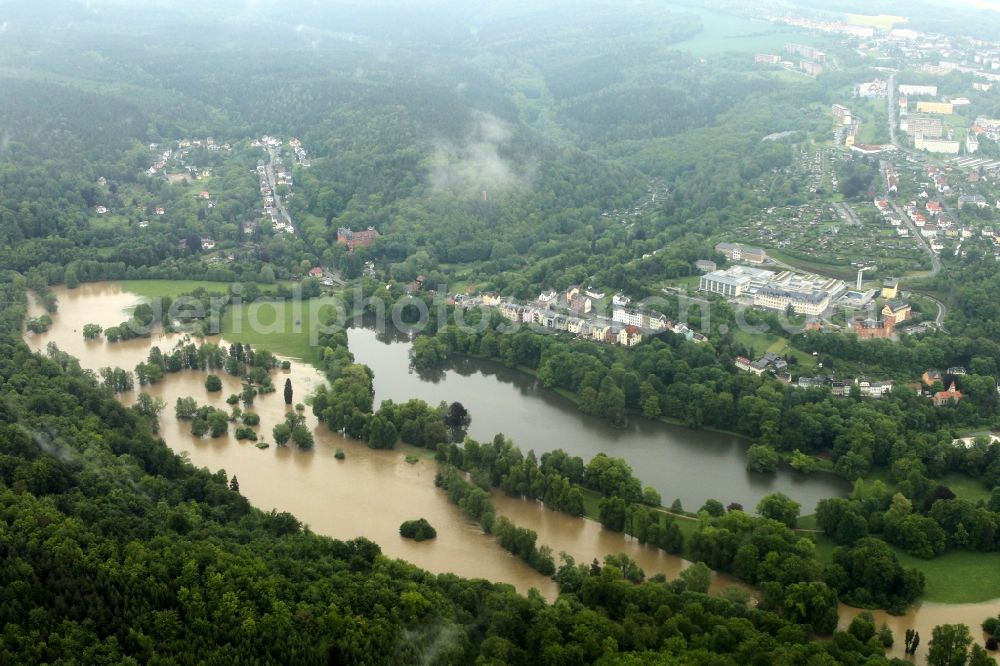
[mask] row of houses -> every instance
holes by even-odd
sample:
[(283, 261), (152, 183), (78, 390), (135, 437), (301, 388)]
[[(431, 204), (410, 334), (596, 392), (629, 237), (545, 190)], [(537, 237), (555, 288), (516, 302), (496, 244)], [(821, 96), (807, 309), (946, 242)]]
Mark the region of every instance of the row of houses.
[[(645, 336), (670, 331), (694, 342), (703, 342), (707, 340), (705, 336), (690, 329), (685, 323), (673, 323), (663, 314), (650, 310), (614, 307), (613, 317), (609, 320), (579, 306), (580, 299), (590, 300), (595, 290), (572, 287), (565, 292), (548, 291), (542, 292), (533, 304), (524, 304), (505, 299), (493, 293), (484, 293), (477, 296), (454, 295), (451, 300), (453, 304), (466, 308), (481, 306), (494, 307), (506, 319), (512, 322), (534, 325), (557, 332), (566, 332), (579, 338), (631, 347), (640, 343)], [(619, 294), (616, 302), (628, 302), (627, 298)]]
[[(925, 192), (921, 192), (918, 197), (924, 201), (923, 207), (916, 201), (906, 202), (901, 208), (921, 236), (927, 239), (932, 250), (939, 252), (945, 247), (940, 239), (945, 238), (963, 240), (974, 236), (972, 228), (967, 225), (961, 227), (945, 209), (941, 201), (933, 199)], [(885, 199), (875, 199), (874, 203), (884, 220), (895, 228), (900, 236), (909, 236), (909, 232), (902, 219), (893, 209), (892, 205)], [(979, 199), (963, 194), (959, 199), (959, 207), (971, 205), (979, 205)], [(929, 176), (936, 179), (939, 188), (950, 191), (942, 176), (932, 171)]]
[[(798, 388), (828, 388), (834, 396), (848, 396), (852, 386), (857, 386), (863, 397), (880, 398), (893, 389), (892, 381), (873, 381), (865, 377), (859, 377), (852, 380), (839, 379), (832, 376), (819, 376), (815, 377), (801, 376), (793, 385)], [(758, 375), (769, 372), (787, 383), (791, 383), (791, 377), (788, 370), (788, 363), (774, 352), (767, 352), (754, 362), (743, 356), (739, 356), (735, 359), (734, 364), (738, 370)]]
[[(206, 149), (210, 152), (217, 152), (222, 151), (231, 152), (232, 148), (229, 143), (217, 144), (213, 138), (188, 140), (184, 139), (178, 141), (176, 150), (169, 148), (161, 150), (159, 144), (153, 143), (148, 145), (150, 152), (158, 152), (152, 164), (145, 172), (149, 176), (154, 176), (165, 171), (170, 161), (180, 159), (188, 155), (192, 148)], [(187, 166), (188, 174), (196, 179), (210, 177), (210, 170), (201, 171), (197, 167)]]
[(270, 218), (272, 227), (275, 231), (293, 234), (295, 230), (290, 220), (286, 220), (277, 206), (276, 195), (273, 190), (266, 171), (266, 167), (262, 165), (258, 165), (256, 169), (259, 180), (259, 190), (263, 205), (264, 214)]
[(296, 164), (304, 168), (310, 167), (311, 165), (307, 152), (302, 145), (300, 140), (293, 138), (288, 142), (294, 153)]
[(849, 396), (852, 387), (857, 386), (862, 397), (866, 397), (878, 399), (893, 390), (893, 382), (888, 380), (880, 381), (873, 381), (865, 377), (859, 377), (852, 380), (839, 379), (832, 376), (818, 376), (816, 377), (800, 377), (794, 385), (798, 388), (829, 388), (832, 395), (839, 397)]
[[(643, 340), (642, 330), (633, 325), (617, 325), (559, 313), (550, 308), (538, 306), (527, 306), (512, 302), (505, 301), (496, 306), (501, 316), (512, 322), (536, 325), (553, 331), (570, 333), (580, 338), (611, 344), (618, 344), (625, 347), (634, 347)], [(483, 304), (489, 304), (484, 298)]]
[[(878, 399), (892, 391), (894, 385), (891, 380), (874, 381), (866, 377), (858, 377), (852, 380), (839, 379), (833, 376), (801, 376), (792, 385), (801, 389), (818, 388), (828, 388), (832, 395), (840, 397), (849, 396), (853, 387), (857, 387), (861, 396)], [(935, 370), (928, 370), (921, 378), (922, 384), (928, 387), (941, 381), (946, 377), (951, 377), (946, 389), (929, 394), (933, 404), (938, 407), (958, 403), (966, 397), (958, 387), (955, 378), (966, 374), (966, 369), (959, 367), (951, 368), (945, 373)], [(787, 383), (791, 383), (787, 362), (773, 352), (768, 352), (754, 362), (743, 356), (736, 357), (734, 364), (740, 371), (761, 375), (770, 372)], [(916, 389), (918, 394), (923, 394), (921, 386), (917, 384), (910, 387)]]
[[(852, 387), (857, 386), (862, 397), (879, 398), (893, 390), (893, 382), (888, 380), (882, 381), (872, 381), (864, 377), (855, 378), (853, 382), (841, 380), (831, 377), (800, 377), (795, 385), (800, 388), (809, 388), (829, 386), (832, 394), (836, 396), (849, 396)], [(939, 407), (960, 402), (965, 397), (953, 381), (946, 389), (936, 392), (930, 396), (934, 406)]]
[(738, 356), (735, 360), (734, 364), (739, 370), (752, 373), (760, 376), (769, 370), (779, 377), (787, 376), (788, 368), (788, 363), (778, 355), (772, 352), (766, 352), (763, 356), (755, 361), (743, 356)]

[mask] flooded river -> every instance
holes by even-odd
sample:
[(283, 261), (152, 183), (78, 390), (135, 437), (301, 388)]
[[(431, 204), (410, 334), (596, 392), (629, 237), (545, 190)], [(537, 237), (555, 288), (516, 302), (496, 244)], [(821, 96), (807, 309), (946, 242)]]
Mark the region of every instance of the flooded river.
[[(497, 546), (493, 540), (463, 516), (432, 483), (437, 465), (421, 450), (405, 446), (395, 451), (375, 451), (356, 441), (331, 433), (306, 411), (317, 444), (307, 453), (288, 446), (258, 450), (253, 442), (238, 442), (231, 433), (216, 439), (192, 437), (188, 423), (175, 420), (172, 409), (178, 397), (194, 397), (198, 402), (229, 410), (224, 398), (241, 390), (240, 380), (219, 372), (224, 384), (222, 392), (209, 393), (204, 389), (204, 372), (182, 371), (144, 389), (167, 404), (159, 419), (161, 437), (176, 452), (186, 454), (194, 465), (238, 476), (241, 492), (259, 509), (289, 511), (318, 533), (344, 539), (364, 536), (378, 543), (387, 555), (404, 559), (428, 570), (510, 583), (523, 592), (535, 586), (550, 600), (556, 596), (555, 584)], [(167, 352), (180, 340), (180, 336), (155, 336), (110, 344), (102, 340), (85, 341), (81, 335), (84, 324), (117, 325), (141, 299), (112, 283), (84, 285), (74, 290), (58, 289), (59, 309), (49, 332), (25, 338), (33, 349), (43, 350), (50, 341), (79, 359), (84, 367), (95, 370), (107, 366), (131, 369), (146, 358), (153, 344)], [(687, 562), (603, 529), (599, 524), (543, 509), (538, 503), (509, 498), (497, 493), (494, 499), (500, 513), (539, 533), (539, 542), (586, 562), (613, 552), (625, 552), (639, 563), (648, 574), (662, 573), (674, 578)], [(269, 442), (272, 426), (283, 420), (286, 409), (280, 387), (290, 377), (297, 403), (325, 379), (311, 366), (293, 361), (290, 371), (275, 371), (276, 393), (257, 397), (252, 410), (260, 415), (259, 436)], [(437, 540), (419, 543), (398, 536), (400, 522), (423, 516), (439, 531)], [(407, 452), (424, 456), (415, 465), (404, 462)], [(127, 405), (133, 403), (137, 393), (120, 396)], [(718, 576), (716, 588), (733, 582), (725, 577)], [(344, 449), (346, 460), (335, 460), (336, 449)]]
[[(240, 391), (240, 381), (221, 372), (223, 392), (206, 393), (203, 372), (187, 371), (169, 375), (146, 390), (168, 405), (160, 418), (160, 432), (166, 444), (196, 465), (238, 476), (241, 491), (257, 508), (291, 512), (316, 532), (345, 540), (362, 535), (378, 543), (387, 555), (402, 558), (432, 572), (447, 572), (512, 584), (523, 593), (534, 586), (550, 599), (556, 596), (555, 584), (501, 549), (458, 511), (434, 485), (435, 463), (422, 451), (405, 446), (395, 451), (375, 451), (358, 442), (330, 433), (307, 411), (317, 444), (312, 451), (273, 447), (261, 450), (230, 435), (214, 439), (192, 437), (187, 423), (175, 420), (172, 409), (178, 397), (192, 396), (200, 403), (228, 409), (224, 397)], [(734, 438), (644, 422), (620, 432), (582, 415), (567, 401), (537, 387), (529, 377), (486, 362), (461, 361), (432, 379), (407, 372), (406, 343), (362, 329), (350, 331), (350, 346), (358, 360), (374, 368), (377, 399), (461, 400), (473, 413), (472, 436), (486, 440), (501, 430), (523, 448), (540, 452), (558, 447), (587, 458), (601, 450), (627, 458), (643, 481), (660, 489), (666, 501), (679, 496), (689, 508), (711, 496), (752, 506), (760, 495), (781, 489), (810, 508), (820, 497), (839, 494), (842, 487), (814, 479), (802, 484), (789, 475), (760, 480), (743, 471), (741, 444)], [(113, 344), (82, 339), (83, 324), (117, 325), (141, 299), (111, 283), (84, 285), (74, 290), (56, 289), (60, 307), (49, 332), (25, 337), (32, 349), (43, 349), (50, 340), (79, 359), (84, 367), (95, 370), (107, 365), (133, 370), (155, 344), (167, 352), (181, 337), (160, 335)], [(540, 504), (493, 494), (499, 513), (538, 533), (538, 542), (568, 553), (583, 562), (615, 552), (626, 552), (650, 575), (662, 572), (672, 579), (688, 564), (682, 559), (639, 544), (596, 523), (546, 510)], [(916, 628), (922, 635), (921, 657), (936, 623), (968, 623), (978, 638), (980, 621), (1000, 611), (1000, 603), (958, 605), (924, 604), (901, 618), (877, 613), (877, 622), (886, 621), (896, 634), (896, 656), (902, 656), (902, 635), (906, 628)], [(313, 367), (294, 361), (289, 371), (275, 371), (276, 393), (257, 397), (253, 409), (262, 418), (257, 432), (268, 442), (272, 426), (283, 419), (286, 409), (280, 389), (287, 377), (291, 378), (297, 403), (325, 380)], [(438, 538), (421, 544), (398, 536), (400, 522), (423, 516), (438, 530)], [(734, 582), (727, 577), (715, 575), (714, 590)], [(415, 465), (404, 461), (407, 452), (423, 455)], [(856, 611), (845, 607), (841, 615), (845, 624)], [(337, 448), (347, 453), (344, 461), (334, 459)], [(134, 393), (121, 396), (125, 404), (135, 401)]]
[(348, 330), (350, 348), (357, 361), (373, 369), (377, 405), (383, 398), (399, 402), (418, 397), (430, 403), (461, 401), (473, 416), (469, 434), (480, 441), (489, 441), (500, 431), (526, 452), (532, 448), (538, 455), (558, 447), (587, 461), (600, 452), (626, 459), (643, 483), (657, 488), (667, 506), (678, 497), (686, 510), (696, 511), (710, 497), (726, 503), (737, 502), (752, 512), (761, 496), (781, 491), (801, 503), (803, 516), (813, 512), (817, 503), (825, 497), (845, 495), (850, 489), (846, 482), (830, 475), (805, 476), (784, 468), (774, 475), (747, 472), (745, 465), (746, 440), (730, 435), (680, 427), (636, 417), (626, 429), (613, 428), (600, 419), (581, 413), (573, 402), (542, 386), (532, 376), (491, 361), (466, 358), (455, 359), (443, 371), (427, 374), (408, 371), (409, 342), (399, 334), (379, 334), (362, 327)]

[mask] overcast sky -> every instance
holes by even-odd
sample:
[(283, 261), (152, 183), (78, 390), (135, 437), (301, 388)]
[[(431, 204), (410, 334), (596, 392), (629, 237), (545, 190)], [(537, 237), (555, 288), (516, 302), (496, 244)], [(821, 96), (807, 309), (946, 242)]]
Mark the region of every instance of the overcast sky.
[(980, 8), (991, 9), (991, 10), (1000, 11), (1000, 0), (959, 0), (960, 2)]

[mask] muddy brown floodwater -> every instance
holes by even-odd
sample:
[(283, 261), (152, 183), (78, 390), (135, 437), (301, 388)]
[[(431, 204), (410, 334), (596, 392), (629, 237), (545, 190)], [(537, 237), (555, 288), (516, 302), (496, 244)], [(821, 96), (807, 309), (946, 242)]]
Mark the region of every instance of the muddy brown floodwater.
[[(253, 442), (239, 442), (230, 434), (216, 439), (192, 437), (187, 424), (175, 420), (172, 409), (178, 397), (192, 396), (200, 403), (228, 409), (224, 398), (241, 390), (239, 379), (221, 373), (223, 392), (209, 394), (204, 387), (205, 372), (183, 371), (143, 389), (168, 405), (160, 418), (160, 435), (174, 452), (186, 454), (194, 465), (238, 475), (241, 492), (259, 509), (291, 512), (316, 532), (343, 540), (363, 536), (377, 542), (385, 554), (406, 560), (430, 571), (508, 583), (523, 592), (535, 587), (549, 600), (556, 596), (555, 584), (506, 552), (459, 512), (433, 484), (436, 466), (424, 451), (405, 446), (393, 451), (375, 451), (358, 442), (330, 432), (306, 411), (317, 445), (308, 453), (289, 447), (256, 448)], [(516, 394), (518, 415), (531, 406), (549, 415), (553, 403), (559, 410), (558, 427), (543, 418), (538, 422), (560, 433), (558, 445), (575, 454), (587, 456), (567, 444), (566, 430), (581, 432), (570, 422), (568, 409), (496, 369), (465, 366), (429, 380), (411, 375), (397, 357), (405, 343), (376, 337), (374, 331), (351, 331), (350, 342), (358, 360), (375, 366), (377, 399), (419, 397), (434, 402), (447, 384), (474, 414), (473, 435), (488, 437), (493, 426), (500, 425), (525, 449), (547, 450), (531, 441), (524, 418), (499, 418), (498, 400), (511, 390)], [(83, 367), (95, 370), (110, 365), (130, 370), (146, 358), (152, 345), (169, 351), (182, 337), (159, 335), (112, 344), (82, 339), (83, 324), (117, 325), (142, 298), (113, 283), (85, 284), (74, 290), (56, 289), (60, 308), (48, 333), (24, 337), (32, 349), (43, 350), (50, 341), (79, 359)], [(544, 509), (540, 504), (493, 494), (498, 513), (538, 533), (538, 542), (585, 562), (621, 551), (636, 560), (649, 576), (660, 572), (673, 579), (688, 562), (605, 529), (597, 523)], [(923, 641), (917, 656), (921, 662), (934, 625), (965, 622), (979, 638), (979, 622), (1000, 610), (1000, 601), (980, 604), (950, 605), (924, 603), (900, 618), (876, 612), (876, 623), (887, 622), (897, 638), (892, 654), (902, 656), (903, 631), (917, 628)], [(294, 360), (289, 371), (276, 371), (274, 378), (278, 391), (257, 398), (252, 410), (260, 415), (259, 436), (269, 442), (271, 429), (287, 412), (280, 387), (290, 377), (298, 402), (325, 380), (312, 366)], [(416, 517), (425, 517), (439, 532), (435, 540), (419, 543), (399, 537), (399, 523)], [(712, 465), (711, 484), (702, 477), (696, 480), (703, 495), (728, 497), (717, 465)], [(641, 478), (657, 477), (650, 459), (647, 464), (634, 464)], [(490, 400), (492, 417), (480, 418), (485, 409), (475, 409), (477, 400)], [(715, 574), (713, 590), (734, 583), (730, 577)], [(841, 622), (844, 626), (859, 610), (842, 607)], [(709, 437), (709, 454), (718, 461), (717, 437)], [(493, 387), (467, 385), (461, 381), (473, 376)], [(799, 494), (809, 501), (829, 488)], [(404, 461), (408, 452), (422, 456), (415, 465)], [(135, 402), (137, 392), (120, 396), (125, 405)], [(416, 388), (434, 386), (431, 395), (422, 395)], [(642, 442), (655, 436), (648, 431), (638, 432)], [(335, 460), (336, 449), (345, 451), (346, 460)], [(662, 432), (657, 438), (660, 447), (665, 446)], [(746, 488), (761, 491), (751, 481)], [(519, 442), (518, 433), (530, 440)]]
[[(430, 571), (451, 573), (512, 584), (523, 593), (534, 586), (551, 600), (557, 594), (555, 584), (506, 552), (469, 520), (433, 484), (437, 465), (421, 450), (406, 446), (394, 451), (375, 451), (356, 441), (330, 432), (306, 411), (317, 445), (308, 453), (287, 446), (258, 450), (253, 442), (238, 442), (231, 433), (219, 438), (194, 438), (187, 424), (172, 417), (176, 398), (191, 396), (201, 403), (229, 410), (224, 398), (241, 390), (240, 380), (220, 372), (224, 390), (209, 394), (204, 387), (205, 372), (187, 371), (166, 375), (163, 380), (142, 390), (167, 403), (160, 417), (160, 435), (173, 451), (186, 454), (194, 465), (238, 475), (241, 491), (257, 508), (290, 512), (318, 533), (342, 539), (364, 536), (378, 543), (387, 555), (404, 559)], [(49, 332), (25, 337), (32, 349), (43, 350), (50, 341), (79, 359), (86, 369), (117, 366), (130, 370), (147, 357), (152, 345), (168, 352), (183, 336), (158, 334), (117, 343), (83, 340), (82, 329), (85, 324), (116, 325), (142, 299), (112, 283), (87, 284), (73, 290), (58, 289), (59, 309)], [(498, 512), (539, 533), (539, 543), (572, 554), (579, 562), (617, 552), (626, 552), (650, 575), (661, 572), (674, 578), (687, 562), (602, 528), (598, 523), (542, 509), (541, 505), (494, 494)], [(289, 371), (276, 371), (274, 379), (278, 392), (257, 397), (251, 410), (260, 415), (259, 436), (268, 442), (272, 426), (284, 419), (286, 409), (280, 387), (291, 378), (297, 402), (325, 380), (313, 367), (294, 360)], [(399, 537), (399, 523), (416, 517), (425, 517), (439, 532), (435, 540), (419, 543)], [(423, 456), (415, 465), (405, 462), (407, 452)], [(138, 392), (120, 395), (125, 404), (133, 404)], [(716, 587), (732, 583), (727, 577), (717, 576)], [(346, 460), (335, 460), (336, 449), (345, 451)]]

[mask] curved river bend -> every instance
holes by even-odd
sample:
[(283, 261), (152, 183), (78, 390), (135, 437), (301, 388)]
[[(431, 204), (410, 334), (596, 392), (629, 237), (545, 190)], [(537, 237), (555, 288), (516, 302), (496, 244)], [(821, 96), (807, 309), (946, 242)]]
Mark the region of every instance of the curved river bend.
[[(395, 451), (373, 451), (360, 443), (329, 432), (306, 412), (317, 443), (313, 452), (273, 447), (261, 450), (228, 434), (216, 439), (192, 438), (187, 425), (172, 417), (175, 399), (192, 395), (199, 403), (226, 409), (225, 396), (241, 391), (239, 380), (222, 373), (223, 392), (210, 394), (203, 389), (205, 373), (187, 371), (169, 375), (145, 391), (164, 400), (167, 406), (160, 418), (160, 433), (167, 445), (197, 465), (238, 475), (242, 492), (256, 507), (290, 512), (319, 533), (342, 539), (364, 536), (378, 543), (387, 555), (404, 559), (430, 571), (506, 582), (525, 592), (534, 586), (550, 599), (556, 596), (556, 585), (504, 551), (459, 512), (432, 483), (437, 466), (423, 451), (405, 446)], [(844, 486), (831, 479), (800, 480), (788, 474), (763, 479), (744, 471), (742, 443), (738, 438), (642, 421), (621, 432), (579, 413), (571, 402), (539, 387), (531, 377), (485, 361), (461, 360), (431, 379), (408, 373), (407, 342), (364, 329), (351, 329), (349, 336), (352, 353), (375, 372), (376, 398), (401, 401), (417, 396), (429, 402), (461, 400), (474, 416), (470, 435), (485, 440), (502, 431), (523, 449), (541, 452), (559, 447), (586, 459), (601, 451), (626, 458), (643, 481), (659, 489), (666, 500), (679, 496), (687, 507), (699, 506), (708, 496), (752, 507), (760, 496), (778, 490), (795, 497), (807, 511), (822, 497), (842, 494)], [(113, 344), (82, 340), (82, 326), (87, 323), (118, 325), (141, 299), (111, 282), (56, 290), (60, 305), (49, 333), (25, 336), (29, 346), (40, 351), (51, 341), (93, 370), (110, 365), (133, 370), (155, 344), (167, 352), (181, 337), (160, 335)], [(648, 573), (675, 577), (688, 563), (589, 521), (546, 510), (539, 504), (493, 494), (497, 510), (519, 524), (537, 531), (539, 542), (586, 562), (613, 552), (626, 552)], [(1000, 610), (997, 603), (949, 605), (927, 603), (898, 618), (876, 613), (877, 623), (886, 621), (897, 636), (893, 655), (902, 657), (902, 633), (909, 627), (921, 631), (923, 654), (933, 625), (960, 622), (968, 624), (977, 636), (979, 622)], [(293, 361), (290, 371), (277, 371), (274, 380), (279, 389), (285, 377), (291, 378), (297, 402), (325, 380), (309, 365)], [(253, 409), (262, 418), (257, 432), (268, 441), (272, 426), (283, 419), (286, 408), (280, 391), (257, 398)], [(438, 530), (438, 539), (419, 543), (399, 537), (399, 523), (422, 515)], [(714, 575), (713, 590), (734, 582), (725, 575)], [(841, 622), (845, 625), (858, 610), (842, 607)], [(416, 465), (403, 462), (406, 452), (423, 456)], [(345, 450), (346, 461), (333, 458), (337, 448)], [(120, 396), (129, 405), (137, 393)]]

